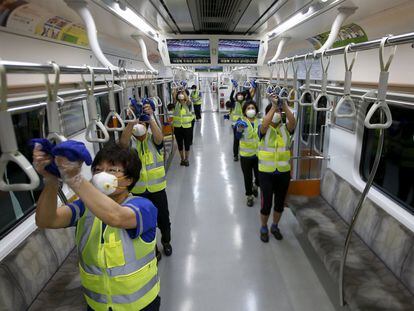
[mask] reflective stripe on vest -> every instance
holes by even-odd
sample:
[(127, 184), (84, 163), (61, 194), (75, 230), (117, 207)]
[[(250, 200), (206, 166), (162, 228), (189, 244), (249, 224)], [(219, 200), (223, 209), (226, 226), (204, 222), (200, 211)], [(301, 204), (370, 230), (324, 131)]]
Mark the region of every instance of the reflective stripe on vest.
[(233, 122), (235, 122), (243, 117), (242, 108), (242, 104), (243, 106), (244, 102), (240, 103), (241, 102), (236, 101), (234, 109), (231, 112), (231, 118)]
[(191, 97), (193, 100), (193, 104), (196, 105), (201, 105), (202, 103), (201, 97), (199, 95), (199, 91), (197, 90), (193, 92), (192, 91)]
[(259, 171), (263, 172), (272, 173), (277, 170), (280, 172), (285, 172), (290, 171), (290, 158), (291, 156), (289, 148), (290, 144), (290, 135), (287, 130), (284, 124), (276, 129), (270, 126), (267, 131), (265, 137), (260, 140), (259, 145), (258, 152), (259, 164)]
[(191, 126), (192, 120), (195, 118), (187, 105), (182, 105), (179, 103), (177, 103), (174, 111), (173, 118), (173, 126), (176, 127), (190, 128)]
[(254, 122), (254, 126), (252, 126), (251, 122), (246, 118), (241, 119), (246, 122), (248, 126), (247, 130), (245, 129), (241, 139), (240, 140), (240, 148), (239, 150), (240, 156), (245, 157), (249, 157), (256, 156), (258, 152), (258, 142), (259, 144), (258, 130), (259, 122), (257, 118), (256, 118)]
[[(114, 310), (126, 311), (142, 309), (154, 300), (159, 292), (159, 284), (156, 259), (154, 250), (155, 246), (155, 239), (150, 242), (145, 242), (141, 238), (131, 239), (125, 229), (114, 228), (107, 225), (102, 233), (102, 221), (96, 217), (86, 208), (83, 216), (79, 219), (76, 231), (76, 240), (79, 256), (79, 262), (81, 281), (86, 301), (96, 311), (107, 311), (110, 306)], [(124, 202), (125, 205), (133, 196)]]
[(139, 180), (131, 191), (134, 194), (140, 194), (148, 191), (152, 193), (161, 191), (165, 189), (167, 184), (166, 179), (164, 163), (164, 158), (158, 151), (153, 143), (152, 139), (152, 135), (148, 135), (143, 142), (137, 140), (136, 145), (136, 149), (142, 164), (142, 166)]

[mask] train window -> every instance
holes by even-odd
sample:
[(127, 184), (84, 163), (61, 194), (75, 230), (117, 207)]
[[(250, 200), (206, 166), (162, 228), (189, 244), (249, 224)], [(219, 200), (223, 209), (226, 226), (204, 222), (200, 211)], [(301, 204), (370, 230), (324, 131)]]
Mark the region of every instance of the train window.
[[(4, 192), (0, 191), (0, 239), (3, 237), (28, 216), (32, 213), (35, 208), (35, 204), (43, 187), (42, 185), (35, 191)], [(42, 137), (43, 128), (42, 119), (43, 121), (44, 110), (38, 110), (12, 116), (19, 150), (30, 161), (32, 161), (32, 152), (28, 145), (28, 141), (32, 138), (38, 137)], [(29, 182), (26, 176), (17, 165), (13, 163), (9, 163), (7, 167), (5, 176), (6, 180), (11, 183)]]
[(85, 129), (86, 127), (83, 105), (82, 101), (75, 101), (77, 102), (66, 103), (60, 107), (60, 116), (62, 124), (63, 133), (65, 137), (69, 137), (74, 135)]
[[(356, 117), (354, 118), (334, 118), (334, 122), (333, 123), (337, 126), (348, 130), (353, 132), (355, 131), (356, 121)], [(348, 105), (343, 105), (339, 111), (339, 113), (344, 114), (348, 114), (352, 113), (351, 107)], [(354, 100), (355, 104), (355, 108), (356, 108), (358, 112), (358, 108), (361, 102), (357, 100)], [(342, 97), (336, 97), (334, 98), (335, 104), (338, 103), (341, 98)]]
[[(390, 106), (393, 118), (393, 122), (390, 128), (386, 130), (383, 151), (381, 159), (376, 176), (374, 180), (374, 185), (386, 194), (398, 202), (406, 209), (414, 214), (414, 182), (413, 178), (414, 174), (414, 108), (410, 108)], [(376, 148), (379, 134), (379, 130), (371, 130), (365, 129), (362, 147), (362, 151), (360, 167), (360, 173), (365, 182), (368, 177), (375, 158)], [(374, 116), (372, 122), (377, 123), (380, 116)]]
[(302, 114), (301, 118), (302, 118), (301, 122), (302, 126), (301, 132), (302, 134), (302, 140), (307, 144), (309, 140), (309, 138), (311, 123), (312, 107), (308, 106), (303, 106), (302, 109)]
[[(316, 112), (316, 116), (315, 143), (315, 147), (318, 152), (322, 153), (323, 151), (323, 145), (325, 133), (326, 113), (325, 111), (314, 111)], [(322, 97), (318, 104), (319, 107), (325, 107), (327, 106), (327, 97)], [(328, 100), (331, 100), (330, 97)]]

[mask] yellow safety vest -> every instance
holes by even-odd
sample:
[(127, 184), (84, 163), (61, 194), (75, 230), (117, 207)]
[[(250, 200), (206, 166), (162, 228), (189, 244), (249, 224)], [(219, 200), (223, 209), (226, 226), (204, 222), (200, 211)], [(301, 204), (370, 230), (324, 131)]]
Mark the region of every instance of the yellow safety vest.
[(167, 184), (164, 163), (164, 158), (162, 154), (158, 151), (154, 144), (152, 140), (152, 135), (147, 134), (145, 140), (141, 142), (137, 138), (136, 147), (137, 151), (142, 164), (139, 181), (135, 185), (131, 192), (134, 194), (141, 194), (147, 191), (152, 192), (150, 193), (158, 192), (165, 189)]
[(247, 118), (243, 117), (242, 120), (246, 122), (248, 124), (248, 128), (244, 130), (244, 134), (243, 132), (242, 137), (240, 140), (240, 146), (239, 153), (241, 157), (248, 157), (257, 156), (258, 150), (259, 139), (258, 132), (259, 121), (256, 117), (254, 121), (254, 125), (253, 127), (251, 123)]
[(187, 105), (181, 105), (181, 104), (177, 102), (174, 112), (173, 117), (173, 126), (176, 127), (190, 128), (192, 124), (191, 123), (194, 118), (194, 117), (192, 113)]
[(260, 140), (259, 145), (258, 159), (259, 159), (259, 172), (273, 173), (277, 170), (280, 172), (287, 172), (291, 170), (290, 163), (290, 158), (291, 156), (289, 148), (290, 144), (290, 135), (285, 125), (284, 124), (276, 128), (269, 126), (265, 136)]
[(232, 110), (230, 115), (233, 122), (235, 122), (243, 117), (242, 108), (242, 104), (243, 106), (244, 102), (240, 103), (241, 102), (236, 101), (235, 106)]
[(109, 307), (114, 311), (120, 311), (141, 310), (151, 303), (158, 295), (160, 288), (155, 251), (156, 239), (148, 243), (139, 238), (131, 239), (125, 229), (114, 228), (107, 225), (102, 233), (102, 221), (96, 217), (86, 208), (83, 216), (79, 219), (76, 231), (76, 241), (79, 258), (80, 277), (84, 295), (88, 305), (97, 311), (107, 311)]
[(196, 105), (200, 105), (202, 104), (202, 100), (200, 96), (199, 95), (199, 91), (197, 90), (192, 92), (191, 97), (193, 100), (193, 104)]

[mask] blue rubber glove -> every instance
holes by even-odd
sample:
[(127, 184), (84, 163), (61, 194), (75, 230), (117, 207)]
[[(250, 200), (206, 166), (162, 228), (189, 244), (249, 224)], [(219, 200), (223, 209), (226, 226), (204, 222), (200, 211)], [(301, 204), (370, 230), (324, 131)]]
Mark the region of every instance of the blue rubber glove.
[[(155, 112), (155, 102), (151, 99), (147, 98), (143, 98), (141, 102), (142, 104), (142, 112), (144, 106), (149, 104), (154, 112)], [(150, 120), (150, 116), (147, 114), (145, 114), (144, 112), (140, 115), (139, 119), (140, 121), (147, 122)]]
[(69, 161), (73, 162), (78, 161), (83, 161), (88, 166), (92, 164), (92, 160), (91, 156), (84, 143), (78, 141), (70, 140), (62, 142), (55, 146), (52, 151), (53, 156), (61, 156), (66, 157)]
[(244, 121), (240, 119), (236, 122), (235, 126), (236, 124), (236, 127), (240, 127), (247, 128), (248, 126), (248, 124)]
[(140, 116), (141, 116), (142, 112), (142, 105), (139, 103), (138, 102), (135, 98), (130, 98), (130, 101), (133, 111), (137, 118)]
[[(34, 138), (36, 139), (32, 139), (29, 141), (29, 145), (33, 151), (34, 148), (36, 143), (40, 144), (42, 147), (42, 151), (49, 155), (53, 157), (52, 151), (55, 146), (55, 145), (51, 143), (48, 139), (42, 138)], [(53, 160), (50, 164), (45, 167), (45, 170), (52, 174), (52, 175), (56, 176), (60, 178), (61, 177), (58, 168), (53, 159)]]
[(231, 81), (234, 87), (237, 88), (238, 86), (238, 84), (236, 80), (231, 79)]
[(255, 88), (257, 88), (257, 85), (255, 80), (251, 80), (250, 82), (252, 87)]

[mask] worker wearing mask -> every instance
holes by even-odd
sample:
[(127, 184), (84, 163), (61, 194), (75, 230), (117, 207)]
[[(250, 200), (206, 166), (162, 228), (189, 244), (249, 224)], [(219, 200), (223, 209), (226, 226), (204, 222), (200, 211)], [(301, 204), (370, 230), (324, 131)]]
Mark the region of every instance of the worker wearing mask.
[[(296, 123), (295, 117), (289, 108), (285, 100), (282, 104), (276, 95), (270, 98), (271, 103), (265, 109), (266, 114), (259, 129), (259, 149), (258, 153), (259, 165), (259, 180), (261, 191), (262, 204), (261, 211), (261, 222), (260, 237), (263, 242), (269, 242), (268, 220), (271, 212), (273, 200), (274, 202), (273, 222), (271, 226), (271, 232), (278, 241), (283, 238), (278, 225), (284, 208), (284, 203), (287, 193), (291, 177), (290, 172), (290, 135), (294, 130)], [(286, 113), (287, 124), (282, 123), (282, 112)]]
[(202, 99), (201, 94), (196, 85), (192, 85), (191, 90), (192, 88), (191, 98), (194, 108), (194, 109), (196, 120), (197, 121), (201, 119), (201, 111)]
[(159, 310), (160, 304), (159, 292), (160, 288), (155, 254), (157, 209), (148, 199), (130, 196), (129, 192), (138, 180), (140, 173), (141, 165), (137, 152), (110, 143), (98, 152), (92, 164), (93, 179), (90, 183), (81, 172), (82, 162), (69, 160), (62, 156), (56, 156), (55, 161), (62, 179), (75, 193), (80, 199), (70, 204), (57, 208), (57, 197), (59, 186), (59, 179), (47, 171), (46, 167), (52, 163), (53, 157), (48, 155), (37, 145), (33, 152), (33, 164), (38, 173), (44, 177), (44, 188), (38, 200), (36, 208), (36, 225), (41, 228), (63, 228), (76, 225), (76, 241), (79, 257), (80, 280), (89, 310), (143, 310), (150, 311)]
[(231, 106), (230, 113), (230, 119), (232, 122), (233, 132), (234, 136), (233, 143), (233, 157), (234, 161), (239, 161), (239, 141), (236, 137), (236, 130), (235, 123), (243, 117), (242, 107), (246, 100), (252, 99), (255, 93), (255, 89), (253, 87), (247, 90), (241, 92), (237, 92), (234, 99), (234, 93), (236, 92), (237, 88), (236, 84), (233, 84), (233, 88), (230, 97)]
[(191, 111), (191, 102), (188, 97), (185, 91), (178, 91), (175, 98), (175, 106), (173, 114), (173, 122), (174, 132), (176, 139), (181, 159), (180, 165), (185, 166), (189, 166), (189, 159), (190, 147), (192, 143), (192, 133), (193, 129), (192, 124), (194, 117)]
[[(241, 167), (243, 172), (245, 188), (245, 193), (247, 197), (247, 206), (251, 207), (254, 203), (254, 197), (258, 196), (259, 179), (258, 172), (258, 158), (257, 156), (259, 139), (258, 135), (259, 119), (257, 118), (258, 108), (256, 103), (252, 101), (245, 103), (242, 108), (243, 118), (236, 122), (236, 138), (240, 140), (240, 147), (239, 151), (240, 155)], [(254, 176), (254, 184), (253, 181), (253, 174)]]
[[(166, 256), (172, 255), (171, 236), (171, 226), (169, 214), (167, 194), (165, 189), (167, 184), (164, 163), (164, 157), (162, 153), (163, 143), (164, 138), (162, 132), (157, 123), (154, 116), (154, 111), (150, 105), (146, 104), (143, 108), (144, 116), (146, 121), (138, 121), (134, 123), (129, 123), (123, 132), (121, 137), (120, 142), (123, 147), (128, 147), (132, 144), (132, 148), (136, 150), (142, 164), (142, 167), (139, 180), (134, 186), (131, 191), (132, 194), (149, 199), (155, 206), (158, 210), (157, 224), (161, 232), (161, 242)], [(161, 254), (157, 252), (158, 259), (160, 259)], [(149, 126), (151, 133), (147, 130)]]

